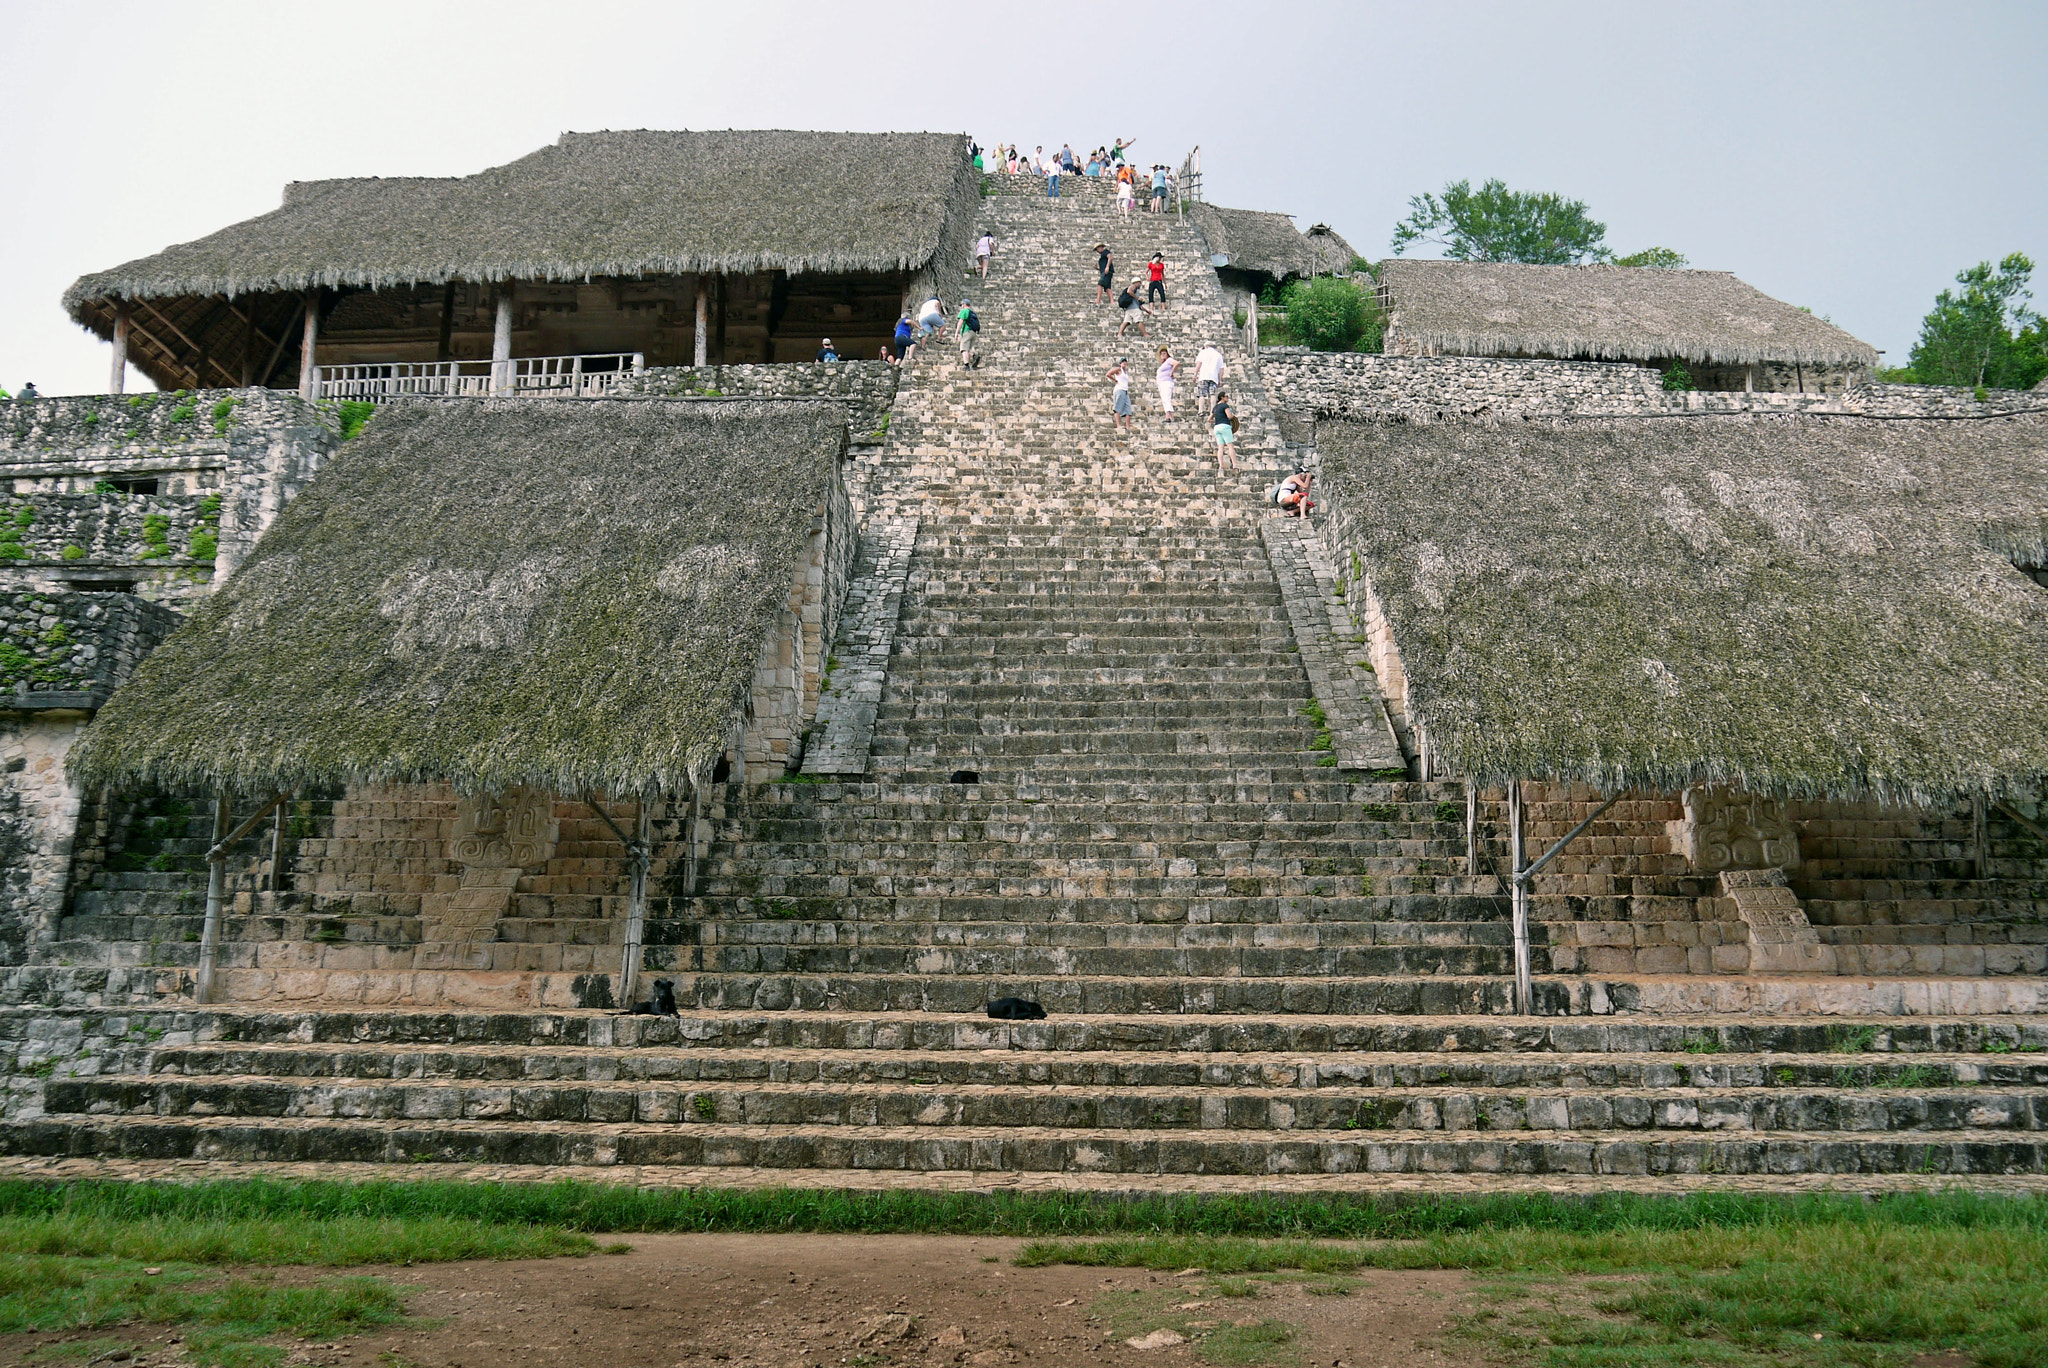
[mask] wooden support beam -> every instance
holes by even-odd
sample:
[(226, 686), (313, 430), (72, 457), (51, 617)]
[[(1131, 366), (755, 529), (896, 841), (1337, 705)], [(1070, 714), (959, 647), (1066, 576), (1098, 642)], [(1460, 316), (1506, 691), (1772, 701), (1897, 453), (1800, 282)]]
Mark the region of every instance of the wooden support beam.
[(491, 378), (493, 394), (511, 393), (513, 386), (511, 359), (513, 320), (513, 285), (507, 281), (498, 288), (493, 343)]
[[(267, 385), (270, 377), (275, 372), (291, 330), (288, 328), (280, 334), (270, 354), (267, 364), (258, 375), (256, 383), (260, 385)], [(307, 307), (302, 301), (302, 311)]]
[(204, 388), (204, 378), (199, 366), (211, 363), (231, 387), (235, 382), (233, 374), (217, 362), (213, 362), (206, 356), (204, 348), (190, 337), (172, 320), (155, 307), (151, 301), (143, 300), (141, 306), (167, 330), (185, 344), (198, 359), (199, 364), (178, 363), (191, 376), (193, 388)]
[(247, 330), (244, 361), (245, 376), (243, 383), (245, 387), (259, 383), (268, 374), (257, 375), (253, 369), (254, 347), (258, 344), (273, 346), (271, 364), (274, 369), (276, 354), (281, 351), (285, 340), (289, 335), (288, 329), (274, 342), (260, 327), (256, 321), (257, 307), (253, 296), (246, 313), (229, 301), (230, 312), (245, 323)]
[(456, 283), (452, 280), (446, 283), (443, 294), (436, 359), (441, 363), (452, 360), (452, 339), (456, 290)]
[(321, 312), (318, 306), (318, 291), (308, 291), (306, 298), (306, 307), (303, 316), (299, 384), (299, 394), (302, 399), (310, 401), (316, 398), (316, 361), (318, 332)]
[(124, 301), (115, 304), (112, 344), (112, 358), (108, 394), (121, 395), (125, 390), (125, 374), (128, 362), (129, 335), (132, 319), (132, 310), (128, 303)]
[(697, 368), (707, 365), (708, 349), (708, 284), (700, 273), (697, 282), (695, 309), (693, 363)]
[(189, 379), (191, 388), (200, 388), (196, 374), (180, 360), (177, 352), (139, 323), (131, 319), (130, 340), (143, 342), (153, 349), (166, 369), (174, 371), (183, 370)]

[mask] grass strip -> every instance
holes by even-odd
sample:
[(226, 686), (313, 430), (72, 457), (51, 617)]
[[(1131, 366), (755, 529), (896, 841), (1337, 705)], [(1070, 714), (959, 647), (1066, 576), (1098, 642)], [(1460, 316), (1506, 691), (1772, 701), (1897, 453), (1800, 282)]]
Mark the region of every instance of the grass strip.
[(1679, 1227), (1646, 1225), (1595, 1231), (1501, 1228), (1435, 1233), (1416, 1240), (1358, 1245), (1183, 1236), (1040, 1242), (1025, 1247), (1018, 1263), (1205, 1270), (1210, 1276), (1296, 1270), (1329, 1274), (1371, 1269), (1457, 1269), (1497, 1276), (1508, 1293), (1461, 1330), (1544, 1368), (1616, 1368), (1620, 1365), (1836, 1368), (1908, 1364), (1915, 1356), (1951, 1354), (1980, 1368), (2037, 1368), (2048, 1361), (2048, 1234), (2036, 1222), (1894, 1222), (1843, 1208), (1831, 1219)]
[(596, 1252), (591, 1237), (556, 1227), (493, 1223), (436, 1216), (417, 1218), (345, 1216), (327, 1219), (286, 1213), (268, 1217), (222, 1217), (176, 1213), (126, 1217), (102, 1211), (61, 1210), (46, 1215), (0, 1215), (0, 1255), (110, 1257), (153, 1263), (351, 1266), (378, 1264), (398, 1265), (468, 1259), (512, 1259), (581, 1256)]
[(2048, 1197), (1986, 1195), (1961, 1190), (1876, 1196), (1736, 1194), (1559, 1196), (1547, 1194), (1435, 1197), (1254, 1195), (1129, 1197), (1075, 1193), (962, 1193), (809, 1189), (658, 1189), (576, 1181), (525, 1185), (424, 1180), (356, 1183), (253, 1178), (184, 1184), (0, 1180), (0, 1221), (65, 1217), (127, 1222), (165, 1220), (236, 1222), (447, 1221), (492, 1226), (549, 1226), (580, 1233), (754, 1231), (1072, 1236), (1135, 1234), (1221, 1235), (1268, 1239), (1418, 1239), (1457, 1232), (1508, 1229), (1582, 1233), (1864, 1223), (1892, 1226), (2048, 1230)]
[(184, 1326), (185, 1349), (192, 1363), (230, 1368), (280, 1362), (285, 1354), (275, 1346), (251, 1342), (285, 1332), (304, 1338), (332, 1338), (403, 1320), (403, 1292), (378, 1279), (362, 1277), (327, 1279), (311, 1285), (276, 1286), (260, 1278), (215, 1279), (207, 1270), (187, 1265), (167, 1265), (148, 1272), (138, 1260), (13, 1255), (0, 1258), (0, 1333), (63, 1331), (139, 1324)]

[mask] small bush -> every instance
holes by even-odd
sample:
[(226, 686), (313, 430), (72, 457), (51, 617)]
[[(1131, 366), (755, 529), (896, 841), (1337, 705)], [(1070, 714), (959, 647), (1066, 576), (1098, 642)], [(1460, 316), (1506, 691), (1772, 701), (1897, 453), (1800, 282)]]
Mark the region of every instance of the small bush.
[(202, 528), (194, 531), (190, 539), (188, 554), (193, 560), (210, 561), (216, 558), (218, 546), (218, 537), (215, 531)]
[(1669, 392), (1684, 392), (1693, 391), (1697, 388), (1694, 380), (1681, 362), (1675, 360), (1663, 371), (1661, 383), (1663, 390)]
[(1375, 298), (1354, 282), (1336, 277), (1319, 277), (1312, 281), (1289, 284), (1284, 299), (1288, 328), (1295, 338), (1317, 351), (1379, 351), (1384, 327)]
[(13, 515), (12, 521), (16, 526), (24, 528), (31, 526), (35, 522), (36, 515), (33, 505), (26, 504)]
[(376, 406), (368, 401), (349, 400), (341, 402), (339, 409), (341, 439), (346, 442), (358, 435), (374, 413)]
[(74, 561), (84, 559), (87, 554), (85, 549), (75, 544), (67, 544), (62, 548), (61, 556), (64, 561)]

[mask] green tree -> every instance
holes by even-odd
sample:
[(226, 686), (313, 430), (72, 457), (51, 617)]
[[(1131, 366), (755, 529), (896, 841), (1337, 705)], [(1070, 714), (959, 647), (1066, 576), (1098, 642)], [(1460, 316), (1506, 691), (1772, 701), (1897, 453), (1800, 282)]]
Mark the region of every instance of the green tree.
[(1624, 267), (1675, 269), (1687, 267), (1689, 262), (1687, 257), (1673, 249), (1662, 247), (1650, 247), (1638, 252), (1613, 259), (1613, 265)]
[(1416, 243), (1439, 245), (1452, 260), (1543, 264), (1570, 264), (1611, 260), (1612, 254), (1605, 244), (1605, 225), (1590, 218), (1586, 204), (1548, 193), (1511, 191), (1500, 179), (1490, 179), (1475, 192), (1467, 179), (1447, 184), (1441, 196), (1427, 193), (1411, 198), (1411, 214), (1395, 228), (1391, 249), (1397, 256)]
[(1351, 280), (1324, 276), (1311, 281), (1295, 281), (1287, 287), (1284, 298), (1287, 329), (1294, 339), (1316, 351), (1380, 351), (1383, 325), (1376, 297)]
[(1997, 265), (1984, 261), (1957, 274), (1959, 290), (1945, 289), (1937, 296), (1934, 309), (1923, 320), (1920, 336), (1910, 354), (1910, 377), (1918, 383), (1973, 387), (2027, 388), (2048, 371), (2048, 358), (2042, 347), (2042, 317), (2028, 307), (2030, 276), (2035, 264), (2022, 253), (2011, 253)]

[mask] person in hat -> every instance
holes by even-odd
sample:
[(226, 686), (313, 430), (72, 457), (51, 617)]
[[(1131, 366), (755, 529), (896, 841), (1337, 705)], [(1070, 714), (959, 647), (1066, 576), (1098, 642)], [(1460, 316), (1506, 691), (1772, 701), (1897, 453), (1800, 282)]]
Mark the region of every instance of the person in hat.
[(1127, 367), (1127, 358), (1120, 359), (1106, 374), (1113, 383), (1113, 430), (1120, 428), (1127, 432), (1132, 429), (1133, 409), (1130, 392), (1130, 374)]
[(823, 338), (821, 342), (821, 347), (815, 359), (819, 362), (836, 362), (841, 360), (830, 338)]
[(1148, 264), (1148, 279), (1147, 302), (1164, 302), (1167, 297), (1164, 282), (1165, 267), (1163, 254), (1155, 253)]
[(1114, 254), (1106, 243), (1098, 242), (1094, 248), (1098, 256), (1097, 268), (1098, 278), (1098, 304), (1109, 300), (1113, 286), (1114, 268)]

